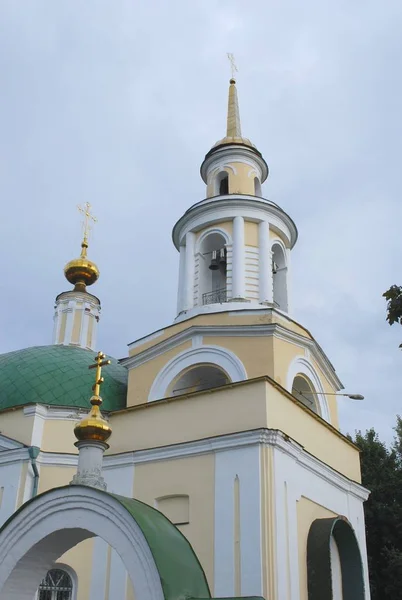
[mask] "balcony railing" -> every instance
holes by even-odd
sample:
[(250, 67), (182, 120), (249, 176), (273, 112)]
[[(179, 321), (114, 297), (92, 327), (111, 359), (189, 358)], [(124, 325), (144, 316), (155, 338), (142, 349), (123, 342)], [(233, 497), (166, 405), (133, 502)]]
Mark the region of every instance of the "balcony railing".
[(205, 293), (202, 296), (202, 304), (205, 305), (217, 303), (223, 303), (227, 301), (227, 293), (226, 288), (222, 288), (222, 289), (215, 290), (211, 292)]

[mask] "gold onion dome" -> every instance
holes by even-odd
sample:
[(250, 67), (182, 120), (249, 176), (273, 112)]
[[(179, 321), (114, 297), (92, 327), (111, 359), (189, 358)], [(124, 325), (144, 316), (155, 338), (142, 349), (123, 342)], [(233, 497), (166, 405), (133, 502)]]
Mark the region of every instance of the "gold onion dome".
[(106, 443), (112, 433), (112, 429), (108, 423), (103, 417), (99, 408), (102, 403), (102, 399), (100, 396), (100, 387), (104, 380), (101, 374), (102, 367), (111, 364), (110, 360), (106, 359), (106, 355), (99, 351), (95, 359), (95, 364), (90, 365), (89, 369), (96, 368), (95, 383), (93, 387), (94, 394), (90, 400), (92, 407), (89, 413), (74, 427), (74, 433), (78, 441), (93, 441)]
[(99, 407), (103, 400), (98, 396), (92, 396), (91, 400), (92, 408), (88, 415), (87, 415), (78, 423), (74, 429), (74, 433), (78, 441), (95, 441), (106, 442), (112, 434), (112, 429), (102, 415)]
[(99, 270), (96, 264), (87, 258), (87, 253), (88, 243), (85, 237), (81, 245), (82, 248), (80, 257), (72, 260), (65, 265), (64, 272), (65, 276), (68, 281), (74, 285), (76, 290), (85, 291), (85, 287), (93, 284), (99, 279)]

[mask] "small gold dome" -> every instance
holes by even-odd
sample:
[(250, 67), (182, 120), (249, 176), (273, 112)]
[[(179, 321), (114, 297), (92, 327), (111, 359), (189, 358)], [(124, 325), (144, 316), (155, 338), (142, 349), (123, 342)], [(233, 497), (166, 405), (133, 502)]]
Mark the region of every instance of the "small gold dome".
[(64, 269), (64, 273), (67, 280), (78, 288), (82, 287), (84, 288), (95, 283), (99, 277), (99, 270), (96, 264), (87, 258), (87, 251), (88, 245), (85, 238), (81, 245), (82, 247), (81, 256), (68, 262)]
[(106, 442), (112, 434), (112, 429), (102, 415), (99, 406), (103, 402), (99, 396), (93, 396), (91, 399), (92, 408), (88, 415), (87, 415), (78, 423), (74, 429), (74, 433), (78, 441), (95, 441)]

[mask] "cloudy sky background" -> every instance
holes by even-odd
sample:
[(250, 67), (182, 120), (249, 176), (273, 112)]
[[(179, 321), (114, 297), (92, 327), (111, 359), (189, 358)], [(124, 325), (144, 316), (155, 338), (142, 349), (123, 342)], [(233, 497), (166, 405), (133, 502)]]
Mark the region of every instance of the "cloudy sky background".
[(0, 352), (51, 343), (54, 296), (69, 288), (63, 277), (63, 265), (78, 254), (81, 234), (77, 203), (90, 202), (99, 220), (90, 243), (90, 256), (100, 266), (101, 278), (92, 290), (103, 301), (98, 347), (119, 358), (125, 355), (128, 342), (170, 323), (175, 316), (178, 256), (171, 242), (171, 227), (186, 209), (206, 195), (198, 170), (205, 153), (224, 133), (229, 69), (225, 52), (234, 52), (239, 66), (238, 85), (243, 131), (264, 154), (271, 172), (263, 194), (283, 207), (296, 221), (300, 238), (293, 252), (293, 315), (310, 330), (328, 354), (348, 392), (365, 394), (365, 402), (340, 401), (343, 432), (375, 426), (383, 438), (392, 441), (395, 414), (402, 411), (401, 327), (388, 327), (382, 294), (392, 283), (402, 284), (401, 192), (402, 86), (402, 4), (399, 0), (375, 1), (279, 0), (153, 0), (145, 3), (138, 0), (0, 0), (0, 249), (1, 255)]

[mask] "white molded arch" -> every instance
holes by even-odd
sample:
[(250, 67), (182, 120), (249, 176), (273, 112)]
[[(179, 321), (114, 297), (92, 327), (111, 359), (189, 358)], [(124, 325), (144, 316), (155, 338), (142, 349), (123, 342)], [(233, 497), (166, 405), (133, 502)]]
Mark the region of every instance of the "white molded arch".
[(287, 255), (286, 248), (281, 240), (275, 238), (271, 243), (271, 251), (273, 266), (276, 265), (276, 270), (273, 269), (273, 300), (275, 305), (281, 310), (288, 312), (288, 272)]
[(211, 227), (205, 230), (199, 237), (196, 243), (195, 253), (201, 252), (202, 245), (205, 239), (212, 234), (218, 234), (223, 237), (225, 241), (225, 245), (230, 245), (232, 242), (231, 236), (224, 228), (216, 227)]
[(153, 401), (164, 398), (170, 384), (181, 372), (190, 367), (195, 365), (209, 363), (221, 368), (228, 376), (231, 382), (241, 381), (247, 379), (247, 374), (244, 365), (235, 354), (224, 348), (217, 346), (200, 346), (202, 347), (193, 348), (182, 352), (168, 362), (157, 375), (154, 381), (149, 394), (148, 401)]
[(320, 414), (327, 422), (330, 422), (330, 416), (328, 404), (323, 386), (319, 377), (310, 361), (304, 357), (298, 356), (290, 363), (287, 374), (286, 388), (290, 393), (292, 392), (293, 382), (297, 375), (304, 375), (309, 381), (317, 394), (316, 398), (319, 406)]
[(113, 497), (89, 487), (72, 486), (70, 487), (58, 488), (27, 504), (4, 526), (0, 533), (0, 600), (32, 600), (42, 580), (57, 559), (68, 550), (84, 540), (96, 536), (103, 538), (120, 556), (130, 577), (137, 600), (164, 600), (160, 577), (153, 556), (143, 533), (128, 511)]

